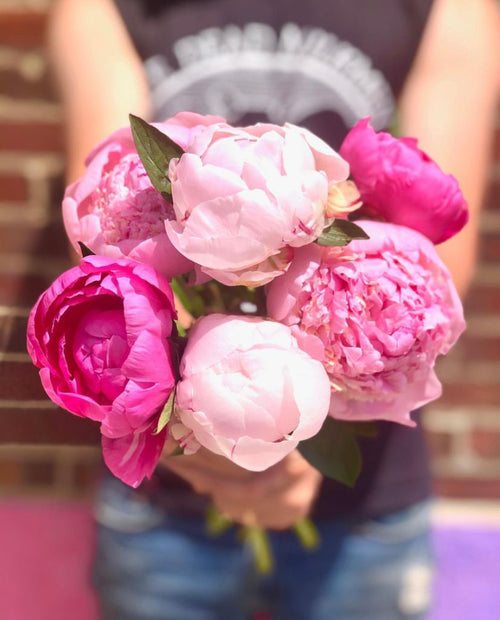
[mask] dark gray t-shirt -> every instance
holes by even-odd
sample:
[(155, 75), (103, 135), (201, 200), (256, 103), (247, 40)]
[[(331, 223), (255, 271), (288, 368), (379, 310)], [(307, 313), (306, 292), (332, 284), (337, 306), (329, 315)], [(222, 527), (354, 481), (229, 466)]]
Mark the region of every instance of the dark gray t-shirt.
[[(432, 0), (280, 0), (115, 0), (133, 42), (145, 65), (150, 84), (155, 119), (162, 120), (182, 110), (222, 116), (234, 124), (244, 125), (266, 120), (279, 124), (290, 122), (307, 127), (335, 148), (339, 147), (348, 129), (361, 118), (371, 116), (373, 127), (383, 129), (393, 122), (396, 102), (414, 60), (431, 7)], [(428, 496), (430, 492), (430, 478), (424, 436), (420, 426), (414, 429), (387, 422), (379, 422), (377, 439), (362, 439), (363, 471), (353, 490), (330, 480), (324, 480), (316, 506), (316, 517), (371, 516), (405, 507)], [(145, 484), (145, 489), (172, 510), (199, 510), (204, 502), (192, 494), (185, 483), (167, 471), (158, 470), (153, 481)]]

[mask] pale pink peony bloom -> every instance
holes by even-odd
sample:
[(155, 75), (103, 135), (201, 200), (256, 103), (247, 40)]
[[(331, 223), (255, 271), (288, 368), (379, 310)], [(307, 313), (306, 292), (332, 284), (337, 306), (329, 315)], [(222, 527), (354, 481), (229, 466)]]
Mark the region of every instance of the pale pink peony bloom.
[(104, 459), (111, 471), (127, 484), (137, 487), (145, 476), (150, 477), (158, 461), (166, 436), (166, 429), (156, 435), (159, 416), (173, 389), (175, 382), (175, 371), (170, 339), (176, 315), (171, 288), (166, 280), (149, 266), (125, 259), (117, 260), (95, 256), (84, 258), (79, 265), (62, 274), (40, 297), (30, 315), (28, 323), (27, 346), (33, 362), (40, 370), (41, 383), (52, 401), (73, 414), (100, 422)]
[(207, 276), (228, 285), (258, 286), (267, 283), (286, 270), (293, 254), (292, 249), (313, 242), (324, 230), (330, 185), (348, 178), (348, 164), (325, 143), (306, 130), (292, 125), (279, 126), (262, 124), (236, 129), (220, 122), (198, 133), (181, 158), (171, 160), (169, 171), (176, 219), (167, 219), (165, 224), (168, 236), (177, 250), (198, 265), (197, 269)]
[[(86, 170), (82, 177), (69, 186), (66, 190), (63, 202), (63, 217), (67, 234), (76, 251), (81, 254), (78, 242), (83, 242), (93, 253), (117, 258), (126, 257), (149, 264), (169, 278), (190, 270), (193, 264), (174, 248), (165, 233), (164, 222), (174, 217), (173, 205), (161, 196), (152, 185), (136, 150), (130, 127), (118, 130), (95, 147), (86, 159)], [(185, 150), (196, 134), (208, 124), (220, 121), (218, 117), (208, 117), (190, 113), (181, 113), (167, 121), (155, 125)]]
[(369, 119), (362, 119), (347, 135), (339, 152), (349, 163), (352, 176), (360, 192), (363, 202), (373, 213), (387, 221), (409, 227), (422, 233), (435, 243), (440, 243), (453, 236), (463, 228), (468, 220), (468, 209), (467, 204), (456, 180), (453, 176), (445, 174), (431, 158), (417, 147), (417, 140), (413, 138), (396, 138), (385, 132), (375, 132), (369, 124)]
[(344, 248), (331, 248), (314, 244), (300, 250), (286, 274), (274, 281), (269, 287), (267, 300), (269, 316), (291, 326), (300, 346), (323, 363), (328, 373), (332, 387), (330, 415), (336, 418), (354, 420), (384, 419), (413, 426), (409, 412), (439, 397), (441, 386), (434, 372), (435, 360), (439, 354), (445, 354), (456, 341), (465, 327), (462, 307), (448, 271), (438, 256), (432, 243), (418, 232), (402, 226), (372, 221), (361, 221), (361, 226), (371, 239), (353, 241)]
[(330, 397), (330, 388), (327, 375), (322, 365), (300, 349), (289, 328), (276, 322), (261, 319), (213, 314), (199, 319), (191, 332), (180, 366), (181, 381), (177, 384), (176, 399), (176, 413), (184, 427), (175, 429), (179, 440), (191, 450), (197, 443), (217, 454), (223, 455), (241, 467), (254, 471), (264, 470), (282, 459), (296, 447), (299, 441), (315, 435), (320, 429), (327, 415)]

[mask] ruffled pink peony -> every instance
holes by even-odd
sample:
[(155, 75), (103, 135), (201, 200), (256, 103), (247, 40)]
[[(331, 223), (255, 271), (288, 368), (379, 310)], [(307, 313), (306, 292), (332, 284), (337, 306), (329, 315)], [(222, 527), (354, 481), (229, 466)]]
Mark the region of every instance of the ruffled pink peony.
[[(192, 269), (192, 263), (174, 248), (165, 233), (164, 221), (174, 218), (173, 205), (163, 198), (153, 187), (137, 153), (130, 128), (124, 128), (118, 130), (95, 147), (86, 160), (87, 169), (83, 176), (67, 188), (63, 202), (63, 214), (66, 231), (75, 249), (80, 253), (78, 242), (82, 242), (95, 253), (115, 258), (126, 257), (149, 264), (169, 278)], [(208, 124), (220, 121), (219, 117), (207, 117), (191, 113), (180, 113), (168, 121), (155, 125), (183, 148), (187, 147), (197, 133)]]
[[(255, 471), (264, 470), (282, 459), (296, 447), (299, 441), (315, 435), (321, 427), (328, 412), (330, 389), (327, 375), (321, 364), (299, 349), (289, 328), (278, 323), (257, 318), (247, 318), (214, 314), (199, 319), (191, 333), (180, 366), (181, 380), (178, 384), (176, 394), (176, 414), (198, 443), (215, 453), (223, 455), (244, 468)], [(193, 438), (186, 433), (181, 438), (178, 432), (177, 438), (193, 452)]]
[(62, 274), (41, 296), (31, 312), (28, 323), (27, 346), (34, 364), (39, 368), (43, 387), (53, 402), (76, 415), (100, 421), (104, 458), (112, 473), (135, 488), (145, 476), (151, 476), (159, 458), (165, 440), (166, 429), (155, 435), (159, 416), (175, 384), (175, 369), (169, 340), (176, 316), (171, 288), (166, 280), (149, 266), (124, 259), (120, 260), (91, 256), (82, 260), (80, 265)]
[(398, 225), (363, 220), (361, 225), (371, 239), (353, 241), (344, 248), (329, 248), (315, 244), (299, 250), (287, 273), (270, 284), (267, 298), (269, 316), (291, 326), (301, 347), (315, 357), (322, 360), (330, 378), (332, 389), (330, 415), (337, 418), (356, 420), (385, 419), (413, 426), (409, 413), (438, 397), (442, 390), (434, 371), (437, 354), (445, 354), (456, 341), (465, 327), (462, 307), (449, 273), (430, 242), (418, 232)]
[(306, 130), (290, 125), (280, 126), (261, 124), (237, 129), (220, 122), (199, 132), (181, 157), (170, 162), (169, 176), (172, 182), (172, 193), (176, 219), (166, 221), (167, 234), (178, 251), (197, 264), (204, 274), (225, 284), (257, 286), (268, 282), (285, 271), (293, 255), (292, 249), (313, 242), (323, 232), (330, 185), (346, 179), (349, 171), (347, 163), (321, 140)]
[(363, 119), (349, 132), (340, 149), (340, 153), (349, 163), (352, 176), (360, 192), (363, 202), (377, 215), (390, 222), (406, 226), (422, 233), (435, 243), (440, 243), (453, 236), (463, 228), (468, 220), (468, 211), (467, 204), (456, 180), (453, 176), (444, 174), (435, 162), (425, 153), (417, 148), (417, 140), (412, 138), (397, 139), (385, 132), (376, 132), (369, 126), (369, 119)]

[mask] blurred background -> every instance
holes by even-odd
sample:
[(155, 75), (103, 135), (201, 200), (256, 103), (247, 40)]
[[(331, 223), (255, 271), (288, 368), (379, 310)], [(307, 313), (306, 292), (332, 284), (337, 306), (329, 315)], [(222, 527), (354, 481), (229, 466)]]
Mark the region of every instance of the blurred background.
[[(97, 616), (87, 574), (92, 550), (91, 500), (93, 483), (101, 465), (97, 426), (59, 411), (46, 397), (25, 349), (26, 317), (39, 294), (70, 264), (60, 213), (60, 202), (65, 183), (61, 110), (51, 84), (44, 47), (47, 13), (52, 0), (0, 0), (0, 549), (0, 619), (5, 620), (55, 620), (70, 617), (74, 620), (94, 620)], [(439, 365), (439, 375), (445, 387), (442, 399), (427, 409), (424, 424), (432, 453), (436, 495), (439, 499), (435, 513), (437, 554), (443, 568), (433, 619), (480, 618), (491, 620), (500, 617), (500, 596), (487, 586), (500, 571), (500, 448), (500, 115), (499, 111), (494, 146), (494, 159), (482, 217), (480, 263), (465, 307), (469, 328), (451, 354)], [(445, 595), (446, 588), (461, 578), (468, 592), (456, 590), (453, 607)], [(476, 586), (473, 577), (478, 572)]]

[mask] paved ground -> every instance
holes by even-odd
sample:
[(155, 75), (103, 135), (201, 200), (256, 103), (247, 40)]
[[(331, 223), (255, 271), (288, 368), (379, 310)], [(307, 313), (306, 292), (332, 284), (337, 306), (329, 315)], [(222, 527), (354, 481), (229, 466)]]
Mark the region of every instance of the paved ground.
[[(16, 499), (0, 501), (0, 620), (98, 620), (97, 608), (88, 577), (88, 569), (92, 553), (92, 526), (89, 506), (84, 504)], [(437, 560), (440, 570), (436, 585), (434, 608), (429, 620), (500, 620), (500, 510), (496, 505), (447, 503), (438, 507), (434, 535)]]

